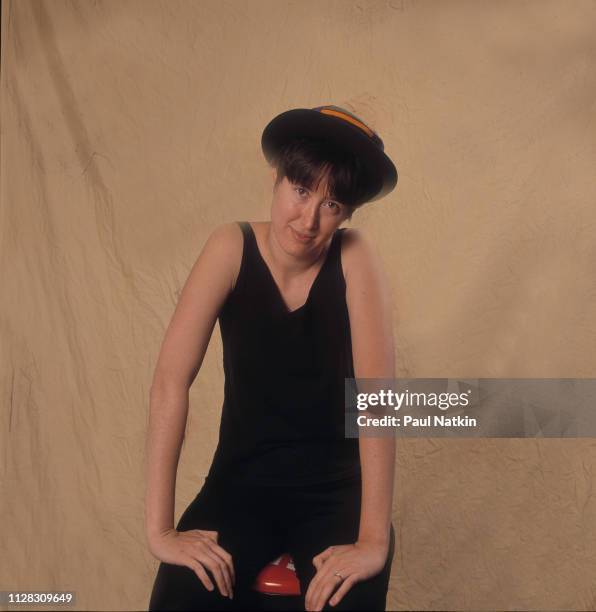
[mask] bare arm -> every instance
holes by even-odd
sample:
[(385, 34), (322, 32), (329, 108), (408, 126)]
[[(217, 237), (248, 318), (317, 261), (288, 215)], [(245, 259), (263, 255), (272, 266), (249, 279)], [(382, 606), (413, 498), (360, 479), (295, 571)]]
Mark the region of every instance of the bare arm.
[(173, 316), (164, 338), (156, 365), (150, 392), (149, 424), (146, 445), (146, 476), (145, 531), (150, 547), (152, 539), (174, 528), (174, 514), (176, 473), (187, 420), (189, 389), (200, 368), (219, 312), (237, 277), (241, 258), (242, 240), (240, 229), (236, 224), (227, 224), (219, 227), (211, 234), (193, 267), (182, 291)]
[[(394, 378), (394, 345), (391, 315), (391, 300), (388, 284), (383, 271), (380, 259), (368, 242), (355, 230), (346, 230), (346, 246), (342, 253), (346, 283), (346, 296), (350, 319), (355, 378)], [(395, 438), (361, 436), (359, 440), (362, 474), (362, 501), (359, 534), (359, 540), (369, 540), (388, 546), (391, 520), (395, 454)]]

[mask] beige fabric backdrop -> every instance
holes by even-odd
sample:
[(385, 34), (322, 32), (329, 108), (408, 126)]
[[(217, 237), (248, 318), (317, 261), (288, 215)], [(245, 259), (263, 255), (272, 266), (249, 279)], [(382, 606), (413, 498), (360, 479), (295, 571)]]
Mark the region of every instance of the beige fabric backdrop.
[[(161, 341), (183, 283), (208, 234), (221, 222), (266, 219), (271, 198), (268, 171), (260, 150), (260, 133), (267, 121), (284, 109), (330, 103), (350, 107), (380, 132), (401, 176), (394, 193), (357, 213), (352, 223), (374, 238), (387, 267), (394, 295), (399, 374), (414, 377), (594, 377), (596, 334), (595, 166), (596, 162), (596, 3), (588, 0), (495, 2), (386, 0), (304, 1), (8, 0), (2, 6), (0, 275), (1, 279), (1, 589), (75, 590), (80, 610), (145, 609), (158, 562), (147, 551), (144, 536), (144, 449), (150, 380)], [(400, 440), (398, 445), (394, 515), (397, 543), (387, 609), (487, 610), (492, 609), (590, 610), (596, 608), (596, 439)], [(192, 391), (190, 419), (178, 474), (176, 519), (201, 487), (215, 447), (224, 387), (218, 327)]]

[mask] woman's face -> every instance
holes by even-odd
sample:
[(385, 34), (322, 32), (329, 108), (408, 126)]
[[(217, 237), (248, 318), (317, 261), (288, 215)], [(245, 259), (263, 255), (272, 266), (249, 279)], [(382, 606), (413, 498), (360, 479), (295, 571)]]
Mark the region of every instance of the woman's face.
[(279, 244), (286, 252), (301, 256), (313, 253), (318, 253), (345, 219), (349, 216), (350, 211), (349, 207), (327, 196), (327, 181), (324, 177), (320, 182), (316, 191), (312, 191), (299, 184), (293, 184), (285, 177), (274, 186), (271, 214), (271, 227)]

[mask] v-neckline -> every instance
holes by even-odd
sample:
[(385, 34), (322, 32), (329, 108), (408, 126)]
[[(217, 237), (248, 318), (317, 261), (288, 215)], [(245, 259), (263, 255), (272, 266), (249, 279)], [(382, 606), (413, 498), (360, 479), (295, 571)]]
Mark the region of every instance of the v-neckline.
[(280, 302), (284, 309), (286, 315), (292, 315), (306, 308), (310, 301), (314, 289), (321, 275), (323, 270), (327, 264), (338, 229), (333, 235), (325, 256), (325, 258), (311, 285), (304, 303), (296, 309), (290, 310), (277, 282), (274, 277), (269, 266), (265, 260), (260, 250), (255, 232), (250, 222), (247, 223), (253, 237), (257, 254), (263, 265), (267, 273), (278, 296)]

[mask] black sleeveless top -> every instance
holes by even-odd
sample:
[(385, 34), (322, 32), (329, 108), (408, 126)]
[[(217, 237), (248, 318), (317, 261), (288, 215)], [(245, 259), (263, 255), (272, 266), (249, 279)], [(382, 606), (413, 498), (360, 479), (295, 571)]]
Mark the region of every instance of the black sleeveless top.
[(281, 486), (322, 483), (361, 477), (358, 439), (345, 438), (344, 377), (354, 377), (349, 319), (345, 293), (346, 287), (340, 259), (343, 229), (338, 229), (334, 234), (324, 262), (312, 286), (305, 305), (293, 311), (289, 311), (268, 267), (259, 251), (254, 233), (248, 222), (240, 224), (244, 238), (242, 260), (236, 284), (218, 314), (222, 339), (225, 380), (224, 398), (218, 443), (207, 480), (218, 482)]

